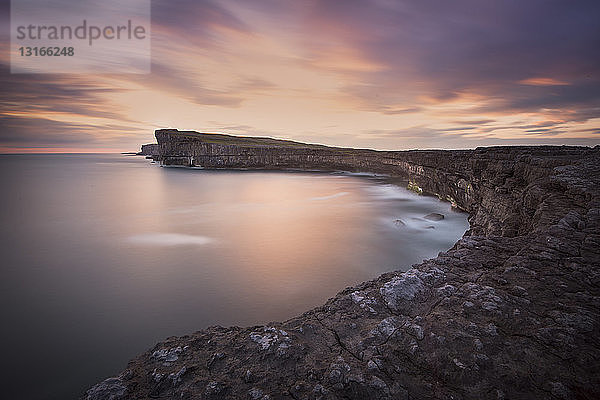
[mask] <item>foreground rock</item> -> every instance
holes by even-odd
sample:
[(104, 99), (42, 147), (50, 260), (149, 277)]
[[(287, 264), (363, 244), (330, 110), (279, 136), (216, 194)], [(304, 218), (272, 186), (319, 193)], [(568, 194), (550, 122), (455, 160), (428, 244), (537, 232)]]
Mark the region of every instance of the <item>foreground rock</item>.
[(439, 221), (444, 219), (445, 218), (443, 214), (435, 213), (431, 213), (423, 217), (425, 219), (431, 221)]
[(471, 228), (452, 249), (403, 273), (387, 273), (374, 280), (342, 291), (324, 305), (285, 322), (253, 327), (212, 327), (184, 337), (171, 337), (130, 362), (125, 372), (90, 389), (84, 399), (144, 399), (148, 398), (215, 399), (600, 399), (600, 149), (561, 147), (509, 148), (497, 147), (470, 151), (369, 153), (363, 158), (359, 151), (347, 154), (349, 164), (374, 164), (380, 156), (378, 172), (388, 169), (392, 174), (406, 177), (414, 186), (449, 200), (470, 213)]

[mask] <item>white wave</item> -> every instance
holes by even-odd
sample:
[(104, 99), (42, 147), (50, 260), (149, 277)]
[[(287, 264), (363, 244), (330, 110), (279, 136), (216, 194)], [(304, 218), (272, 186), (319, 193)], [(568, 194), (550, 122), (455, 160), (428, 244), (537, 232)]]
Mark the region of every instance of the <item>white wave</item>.
[(326, 200), (335, 198), (347, 195), (350, 193), (346, 192), (339, 192), (334, 194), (326, 196), (309, 198), (311, 199), (309, 200), (315, 201)]
[(405, 189), (398, 186), (392, 185), (375, 185), (364, 188), (372, 197), (387, 200), (392, 200), (411, 201), (412, 194)]
[(358, 172), (340, 171), (329, 173), (332, 175), (349, 176), (368, 177), (381, 177), (390, 176), (387, 174), (376, 173), (366, 172)]
[(171, 246), (194, 245), (205, 245), (214, 241), (213, 239), (205, 236), (170, 233), (149, 233), (145, 234), (141, 234), (128, 237), (127, 241), (131, 243), (137, 244), (159, 246)]

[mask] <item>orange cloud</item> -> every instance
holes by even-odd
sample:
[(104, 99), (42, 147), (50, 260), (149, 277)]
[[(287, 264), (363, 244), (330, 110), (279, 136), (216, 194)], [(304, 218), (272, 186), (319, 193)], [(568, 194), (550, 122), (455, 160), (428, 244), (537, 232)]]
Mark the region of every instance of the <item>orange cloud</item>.
[(559, 80), (553, 78), (541, 77), (533, 77), (535, 78), (530, 78), (519, 81), (518, 83), (523, 85), (540, 86), (560, 86), (569, 85), (569, 83)]

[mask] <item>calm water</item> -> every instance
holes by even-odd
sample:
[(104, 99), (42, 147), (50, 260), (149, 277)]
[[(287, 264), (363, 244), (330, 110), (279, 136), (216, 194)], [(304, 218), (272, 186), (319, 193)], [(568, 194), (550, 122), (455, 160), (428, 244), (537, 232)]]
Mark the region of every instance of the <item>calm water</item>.
[[(114, 155), (40, 155), (32, 156), (0, 156), (0, 174), (2, 182), (0, 242), (2, 251), (0, 305), (2, 314), (3, 372), (3, 397), (25, 399), (74, 399), (92, 384), (123, 369), (129, 359), (168, 336), (186, 334), (211, 325), (247, 325), (287, 319), (321, 303), (345, 287), (377, 276), (382, 272), (404, 268), (449, 248), (468, 229), (467, 214), (452, 211), (449, 204), (408, 192), (383, 178), (332, 173), (203, 171), (155, 166), (143, 158)], [(420, 218), (434, 211), (445, 215), (445, 219), (436, 223)]]

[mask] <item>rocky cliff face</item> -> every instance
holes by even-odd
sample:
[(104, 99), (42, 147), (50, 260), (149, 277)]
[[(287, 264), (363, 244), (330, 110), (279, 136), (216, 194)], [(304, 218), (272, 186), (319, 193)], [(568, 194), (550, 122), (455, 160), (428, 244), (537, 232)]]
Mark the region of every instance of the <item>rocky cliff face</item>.
[(139, 155), (152, 156), (156, 156), (160, 153), (158, 153), (159, 145), (157, 144), (146, 144), (141, 146), (141, 150), (136, 154)]
[(157, 130), (159, 152), (156, 159), (166, 164), (200, 165), (209, 168), (292, 168), (357, 170), (382, 172), (405, 177), (415, 186), (449, 200), (469, 212), (471, 228), (453, 248), (402, 273), (387, 273), (372, 281), (342, 291), (324, 305), (284, 322), (245, 328), (212, 327), (184, 337), (171, 337), (130, 362), (123, 374), (96, 385), (86, 393), (85, 399), (181, 398), (186, 399), (511, 399), (600, 399), (600, 147), (500, 147), (461, 151), (378, 152), (274, 142), (246, 143), (244, 139), (230, 137), (212, 142), (208, 136)]

